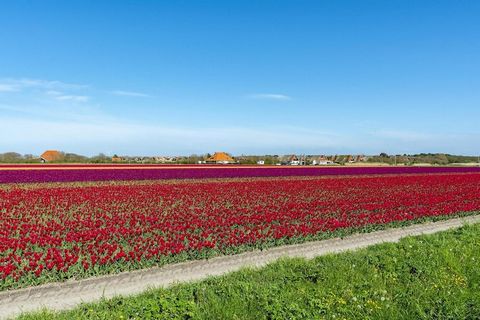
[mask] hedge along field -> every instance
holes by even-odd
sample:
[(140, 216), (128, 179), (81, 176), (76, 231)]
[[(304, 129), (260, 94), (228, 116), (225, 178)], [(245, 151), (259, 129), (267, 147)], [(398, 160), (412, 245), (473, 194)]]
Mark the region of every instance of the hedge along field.
[(20, 316), (22, 320), (45, 319), (259, 319), (480, 319), (480, 269), (478, 265), (480, 258), (480, 223), (458, 229), (427, 236), (405, 238), (395, 244), (382, 244), (357, 251), (319, 257), (313, 260), (282, 260), (261, 269), (248, 269), (196, 283), (184, 284), (167, 289), (156, 289), (137, 296), (125, 298), (120, 297), (93, 304), (85, 304), (73, 310), (57, 313), (48, 311)]
[(341, 235), (360, 230), (367, 231), (379, 228), (387, 224), (397, 224), (429, 218), (438, 218), (480, 211), (480, 174), (438, 174), (434, 175), (408, 175), (329, 178), (302, 178), (222, 180), (203, 182), (160, 182), (92, 185), (23, 187), (19, 185), (13, 185), (0, 189), (0, 289), (18, 288), (47, 282), (86, 277), (142, 268), (190, 259), (198, 259), (220, 254), (231, 254), (252, 249)]

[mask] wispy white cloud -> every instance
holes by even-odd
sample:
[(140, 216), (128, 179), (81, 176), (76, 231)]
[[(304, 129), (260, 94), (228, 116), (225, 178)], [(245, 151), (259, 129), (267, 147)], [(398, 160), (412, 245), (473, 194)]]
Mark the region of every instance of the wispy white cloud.
[(85, 95), (78, 95), (64, 94), (63, 92), (52, 90), (50, 90), (46, 92), (49, 96), (52, 96), (55, 100), (60, 101), (79, 102), (88, 102), (90, 99), (90, 97)]
[(114, 117), (106, 113), (102, 109), (87, 103), (79, 103), (72, 107), (72, 103), (59, 101), (58, 103), (50, 103), (39, 105), (35, 104), (29, 105), (12, 105), (0, 103), (0, 126), (5, 125), (2, 122), (2, 116), (6, 117), (10, 119), (15, 119), (19, 122), (26, 121), (36, 121), (40, 122), (45, 121), (49, 121), (53, 123), (90, 123), (101, 119), (100, 121), (110, 122), (114, 121)]
[(74, 95), (62, 95), (55, 97), (56, 100), (63, 101), (81, 102), (85, 102), (89, 101), (90, 98), (88, 96)]
[(57, 89), (83, 89), (88, 88), (88, 85), (83, 85), (71, 83), (67, 83), (59, 81), (55, 81), (39, 79), (21, 78), (17, 79), (9, 78), (2, 78), (0, 81), (0, 88), (4, 88), (6, 92), (7, 91), (20, 91), (27, 88), (34, 89), (32, 88), (41, 89), (48, 89), (52, 90)]
[(61, 91), (53, 90), (49, 90), (45, 92), (48, 95), (55, 96), (62, 95), (62, 92)]
[(285, 101), (292, 100), (292, 98), (290, 96), (282, 94), (266, 93), (259, 93), (255, 94), (250, 94), (246, 96), (251, 99), (264, 100), (270, 100)]
[(12, 92), (17, 91), (20, 89), (16, 86), (11, 84), (0, 83), (0, 92)]
[(114, 91), (110, 91), (110, 93), (115, 95), (122, 96), (139, 97), (151, 97), (151, 95), (143, 93), (133, 91), (115, 90)]
[[(146, 155), (206, 153), (218, 150), (224, 150), (235, 154), (246, 153), (264, 154), (269, 153), (308, 153), (312, 154), (337, 153), (359, 153), (376, 154), (380, 152), (395, 153), (413, 153), (433, 151), (468, 154), (474, 152), (475, 143), (480, 137), (480, 132), (462, 135), (452, 134), (437, 135), (426, 133), (421, 133), (418, 141), (412, 142), (415, 137), (408, 133), (379, 131), (375, 133), (361, 132), (340, 132), (279, 125), (260, 128), (241, 126), (201, 126), (197, 127), (177, 126), (140, 122), (117, 118), (88, 109), (82, 110), (83, 104), (73, 110), (74, 114), (67, 113), (73, 108), (64, 108), (62, 117), (43, 116), (27, 117), (19, 113), (0, 112), (0, 136), (9, 136), (9, 139), (0, 139), (0, 151), (15, 150), (25, 153), (41, 152), (45, 149), (56, 148), (67, 151), (91, 155), (99, 152)], [(0, 104), (0, 109), (9, 110), (8, 105), (4, 108)]]
[[(24, 152), (39, 152), (43, 149), (56, 148), (78, 153), (91, 154), (110, 151), (114, 153), (151, 155), (160, 154), (179, 154), (202, 153), (218, 150), (224, 150), (232, 152), (239, 152), (239, 150), (265, 152), (276, 150), (283, 150), (290, 152), (294, 152), (300, 148), (316, 148), (320, 150), (345, 144), (344, 138), (323, 132), (312, 132), (307, 136), (304, 131), (291, 128), (277, 127), (259, 129), (247, 127), (195, 127), (171, 126), (131, 122), (125, 120), (100, 117), (93, 119), (75, 120), (29, 119), (0, 115), (0, 135), (7, 133), (15, 127), (18, 133), (12, 139), (0, 141), (0, 150), (14, 149)], [(212, 135), (218, 138), (212, 140)]]

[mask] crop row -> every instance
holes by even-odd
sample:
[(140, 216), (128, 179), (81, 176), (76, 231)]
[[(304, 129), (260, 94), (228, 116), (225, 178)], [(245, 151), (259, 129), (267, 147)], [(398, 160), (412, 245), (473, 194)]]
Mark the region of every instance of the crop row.
[(68, 166), (40, 169), (36, 165), (35, 169), (31, 168), (0, 170), (0, 184), (11, 183), (26, 183), (92, 181), (118, 181), (147, 180), (182, 179), (228, 178), (259, 177), (318, 176), (355, 175), (415, 174), (452, 173), (467, 173), (480, 172), (480, 167), (410, 167), (406, 166), (390, 167), (280, 167), (229, 166), (225, 167), (219, 166), (177, 167), (159, 166), (155, 167), (129, 168), (114, 166), (106, 167), (88, 167), (80, 168)]
[(207, 254), (232, 253), (243, 248), (285, 243), (289, 239), (304, 239), (334, 231), (451, 214), (480, 211), (480, 174), (441, 174), (435, 175), (406, 175), (340, 178), (315, 178), (218, 180), (209, 182), (167, 183), (150, 182), (143, 184), (76, 186), (33, 188), (12, 187), (0, 190), (0, 274), (2, 289), (76, 277), (82, 277), (150, 266), (172, 261), (179, 257), (190, 259), (203, 257)]

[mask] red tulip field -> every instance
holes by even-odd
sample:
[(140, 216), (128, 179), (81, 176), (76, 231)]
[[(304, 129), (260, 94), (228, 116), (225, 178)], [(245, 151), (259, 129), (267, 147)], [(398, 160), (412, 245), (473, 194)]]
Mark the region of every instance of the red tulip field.
[(399, 224), (414, 220), (439, 219), (446, 216), (471, 214), (480, 211), (480, 174), (476, 172), (464, 173), (446, 173), (295, 177), (264, 177), (131, 181), (15, 183), (0, 184), (0, 285), (3, 290), (54, 281), (86, 277), (154, 266), (177, 261), (203, 258), (221, 254), (231, 254), (247, 250), (342, 235), (350, 232), (372, 230), (390, 224)]

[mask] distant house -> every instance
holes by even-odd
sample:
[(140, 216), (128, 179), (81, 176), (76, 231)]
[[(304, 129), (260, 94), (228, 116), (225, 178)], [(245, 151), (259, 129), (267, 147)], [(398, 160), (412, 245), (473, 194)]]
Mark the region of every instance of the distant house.
[(63, 159), (63, 155), (61, 152), (54, 150), (48, 150), (44, 152), (40, 157), (42, 163), (51, 162), (60, 161)]
[(257, 163), (257, 165), (264, 165), (265, 163), (265, 161), (263, 160), (258, 160)]
[(348, 156), (347, 161), (348, 162), (350, 163), (363, 162), (367, 161), (367, 157), (366, 157), (363, 155), (358, 155), (354, 156)]
[(159, 163), (173, 163), (179, 160), (178, 159), (178, 158), (174, 156), (155, 156), (157, 157), (153, 157), (153, 161)]
[(295, 155), (288, 155), (281, 157), (281, 164), (284, 165), (299, 165), (301, 164), (300, 161), (299, 157), (298, 157)]
[(321, 156), (319, 157), (313, 157), (312, 161), (311, 159), (311, 164), (314, 165), (329, 165), (333, 164), (333, 161), (329, 160), (326, 156)]
[(155, 162), (160, 163), (165, 163), (167, 162), (167, 158), (163, 156), (155, 156), (154, 159)]
[(118, 163), (123, 161), (121, 157), (114, 155), (111, 160), (112, 160), (113, 163)]
[(214, 155), (206, 159), (206, 163), (226, 164), (230, 164), (235, 163), (235, 160), (228, 154), (224, 152), (215, 152)]

